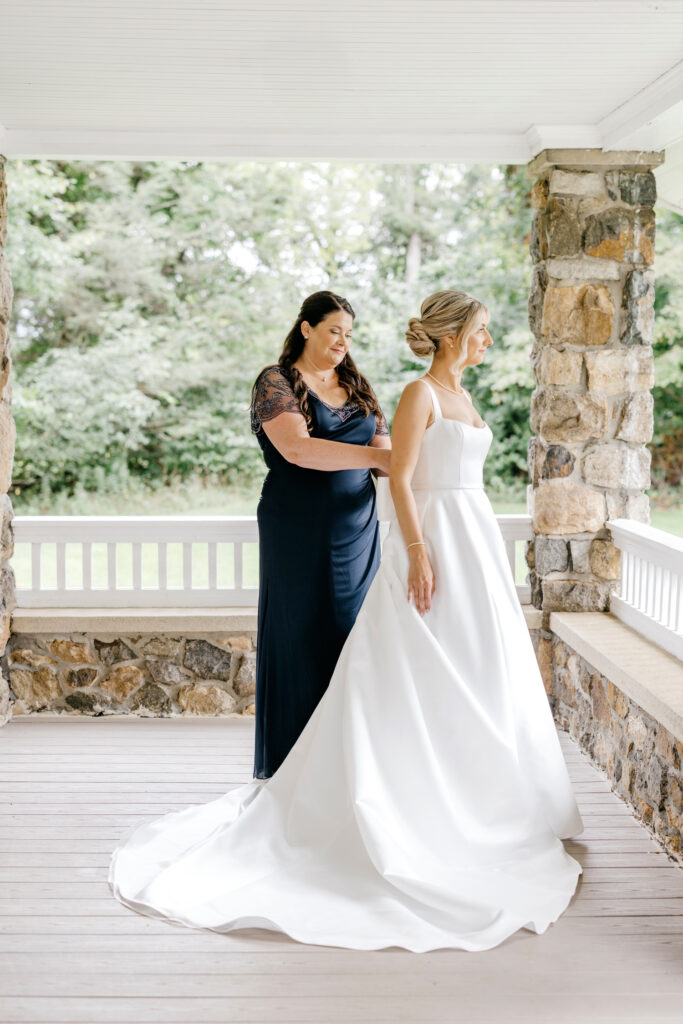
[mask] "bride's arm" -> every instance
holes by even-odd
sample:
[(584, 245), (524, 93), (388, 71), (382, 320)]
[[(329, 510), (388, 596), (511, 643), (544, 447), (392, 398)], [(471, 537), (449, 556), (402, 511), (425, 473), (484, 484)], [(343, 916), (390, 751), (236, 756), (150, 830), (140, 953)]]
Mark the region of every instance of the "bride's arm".
[(422, 534), (416, 502), (411, 487), (411, 482), (425, 431), (432, 416), (432, 404), (429, 388), (417, 381), (413, 381), (404, 389), (395, 414), (392, 427), (392, 452), (389, 477), (389, 485), (399, 525), (408, 550), (410, 561), (407, 598), (413, 597), (418, 612), (422, 614), (429, 609), (435, 588), (434, 575)]

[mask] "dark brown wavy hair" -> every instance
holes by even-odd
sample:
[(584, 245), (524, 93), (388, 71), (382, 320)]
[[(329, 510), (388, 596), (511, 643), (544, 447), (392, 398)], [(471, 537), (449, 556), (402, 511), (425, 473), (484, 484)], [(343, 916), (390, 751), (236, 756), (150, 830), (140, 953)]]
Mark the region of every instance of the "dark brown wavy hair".
[[(285, 339), (277, 364), (281, 369), (291, 384), (308, 428), (312, 426), (312, 417), (309, 407), (308, 388), (301, 374), (294, 364), (299, 358), (305, 346), (305, 339), (301, 330), (302, 321), (307, 321), (313, 328), (328, 315), (338, 310), (347, 311), (355, 320), (355, 313), (347, 299), (328, 290), (322, 290), (311, 294), (304, 300), (295, 322)], [(339, 383), (366, 414), (372, 413), (380, 417), (380, 407), (368, 381), (359, 371), (348, 351), (336, 368)], [(252, 388), (251, 404), (253, 408), (257, 381)]]

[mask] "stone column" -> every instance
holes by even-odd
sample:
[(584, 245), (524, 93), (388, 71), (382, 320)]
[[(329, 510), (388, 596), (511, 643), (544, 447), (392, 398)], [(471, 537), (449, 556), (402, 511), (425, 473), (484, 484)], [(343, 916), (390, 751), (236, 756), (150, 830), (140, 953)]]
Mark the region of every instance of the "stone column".
[[(5, 256), (5, 248), (7, 237), (7, 191), (5, 177), (5, 159), (0, 155), (0, 655), (5, 650), (10, 631), (10, 619), (14, 596), (14, 576), (9, 564), (13, 551), (12, 508), (8, 492), (10, 487), (15, 440), (15, 429), (10, 407), (11, 394), (10, 385), (10, 356), (9, 324), (13, 295), (12, 286)], [(6, 724), (10, 716), (9, 699), (9, 686), (4, 673), (0, 676), (0, 725)]]
[(535, 539), (527, 545), (532, 604), (548, 612), (609, 610), (609, 593), (620, 574), (620, 554), (610, 541), (605, 521), (619, 516), (649, 522), (650, 451), (646, 446), (653, 432), (653, 397), (654, 258), (656, 181), (651, 169), (663, 161), (664, 153), (587, 150), (544, 150), (527, 165), (527, 176), (534, 180), (532, 191), (534, 211), (530, 248), (534, 265), (528, 317), (534, 337), (532, 357), (536, 386), (532, 394), (530, 420), (534, 433), (528, 451), (530, 511)]

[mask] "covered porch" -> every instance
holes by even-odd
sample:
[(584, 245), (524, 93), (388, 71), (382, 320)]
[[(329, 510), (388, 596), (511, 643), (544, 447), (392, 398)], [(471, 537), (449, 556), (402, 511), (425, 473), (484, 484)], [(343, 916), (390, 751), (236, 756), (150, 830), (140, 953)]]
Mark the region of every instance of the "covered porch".
[[(535, 274), (529, 299), (530, 359), (534, 372), (526, 513), (498, 518), (587, 830), (567, 847), (585, 869), (569, 911), (543, 937), (520, 933), (498, 949), (468, 956), (312, 949), (266, 931), (225, 936), (188, 932), (137, 917), (111, 900), (105, 883), (108, 852), (132, 822), (211, 797), (251, 777), (257, 537), (254, 517), (14, 517), (9, 497), (15, 436), (11, 412), (11, 274), (0, 251), (0, 457), (3, 669), (0, 690), (4, 830), (0, 842), (3, 1017), (14, 1021), (532, 1020), (653, 1021), (679, 1018), (683, 983), (683, 540), (649, 525), (650, 453), (654, 408), (655, 201), (683, 214), (683, 8), (677, 3), (562, 3), (438, 0), (293, 6), (268, 0), (246, 7), (226, 1), (199, 8), (174, 4), (46, 5), (30, 0), (0, 14), (7, 49), (0, 102), (0, 152), (4, 158), (358, 160), (516, 163), (526, 165), (530, 191), (529, 248)], [(7, 238), (7, 187), (0, 157), (0, 248)]]

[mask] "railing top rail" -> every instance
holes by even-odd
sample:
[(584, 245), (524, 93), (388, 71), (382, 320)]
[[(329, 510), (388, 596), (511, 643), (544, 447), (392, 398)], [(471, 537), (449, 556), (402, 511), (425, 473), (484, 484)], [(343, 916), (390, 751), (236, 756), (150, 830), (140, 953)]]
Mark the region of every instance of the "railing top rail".
[(497, 513), (496, 518), (504, 537), (511, 540), (531, 540), (533, 537), (533, 533), (531, 516), (527, 513)]
[(683, 571), (683, 538), (647, 524), (623, 518), (617, 518), (612, 520), (607, 520), (606, 525), (610, 531), (617, 547), (627, 551), (644, 554), (652, 561), (674, 571)]
[(167, 523), (240, 522), (252, 522), (256, 520), (256, 515), (232, 515), (210, 514), (203, 515), (189, 514), (180, 514), (166, 515), (148, 514), (146, 515), (104, 515), (90, 516), (68, 515), (20, 515), (14, 517), (14, 522), (31, 525), (46, 523), (55, 524), (76, 522), (81, 523), (98, 523), (102, 522), (115, 523), (122, 521), (136, 523), (162, 522)]
[(78, 542), (82, 543), (105, 542), (113, 543), (130, 542), (170, 543), (175, 542), (225, 542), (240, 541), (253, 542), (259, 539), (256, 516), (216, 516), (132, 516), (16, 517), (13, 522), (15, 542), (49, 543), (62, 542)]
[[(213, 543), (254, 542), (258, 541), (258, 528), (256, 515), (231, 516), (227, 515), (168, 515), (150, 516), (18, 516), (13, 520), (15, 543), (134, 543), (209, 542)], [(532, 539), (531, 517), (524, 514), (502, 514), (497, 516), (503, 536), (508, 541)]]

